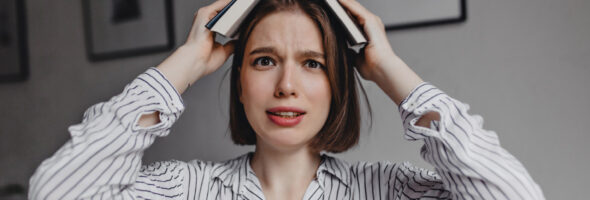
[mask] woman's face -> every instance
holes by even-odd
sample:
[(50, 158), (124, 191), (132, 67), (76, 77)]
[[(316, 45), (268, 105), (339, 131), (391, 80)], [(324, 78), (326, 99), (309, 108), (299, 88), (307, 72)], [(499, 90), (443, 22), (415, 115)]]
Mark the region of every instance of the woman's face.
[(240, 101), (243, 105), (248, 121), (257, 135), (257, 145), (268, 145), (273, 148), (285, 150), (303, 147), (318, 133), (325, 123), (330, 110), (331, 94), (328, 78), (324, 70), (325, 62), (323, 45), (321, 32), (311, 18), (301, 12), (276, 12), (265, 17), (255, 26), (250, 35), (245, 48), (244, 57), (240, 71), (240, 80), (241, 86)]

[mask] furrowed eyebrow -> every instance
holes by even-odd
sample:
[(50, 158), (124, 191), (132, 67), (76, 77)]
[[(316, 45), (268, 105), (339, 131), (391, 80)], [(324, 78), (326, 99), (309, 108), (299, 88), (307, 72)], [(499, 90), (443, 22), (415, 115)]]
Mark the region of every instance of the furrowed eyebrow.
[[(262, 53), (277, 54), (277, 51), (272, 47), (260, 47), (253, 50), (248, 54), (251, 55)], [(324, 58), (324, 54), (316, 51), (311, 50), (307, 50), (300, 53), (299, 53), (301, 57), (322, 58)]]
[(276, 51), (274, 48), (270, 47), (259, 47), (261, 48), (257, 48), (251, 51), (249, 54), (250, 55), (261, 53), (269, 53), (273, 54), (277, 52)]
[(308, 50), (309, 51), (305, 51), (302, 53), (302, 57), (320, 58), (324, 58), (324, 54), (319, 52)]

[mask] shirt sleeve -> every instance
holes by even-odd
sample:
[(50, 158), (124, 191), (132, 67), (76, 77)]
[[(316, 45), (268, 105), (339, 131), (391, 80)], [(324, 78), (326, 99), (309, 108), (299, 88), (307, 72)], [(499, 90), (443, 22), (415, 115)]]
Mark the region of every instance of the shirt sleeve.
[[(405, 132), (404, 137), (409, 140), (421, 140), (425, 143), (421, 150), (421, 156), (429, 163), (435, 167), (436, 174), (429, 174), (408, 165), (399, 168), (400, 178), (394, 180), (398, 185), (407, 186), (411, 189), (406, 191), (411, 197), (413, 193), (412, 187), (421, 188), (426, 185), (433, 185), (435, 191), (438, 183), (443, 185), (444, 190), (450, 191), (450, 198), (455, 199), (544, 199), (541, 189), (535, 182), (521, 163), (505, 149), (501, 147), (496, 133), (482, 128), (484, 119), (480, 116), (467, 114), (470, 106), (452, 98), (434, 86), (428, 83), (422, 83), (413, 90), (400, 104), (399, 109), (402, 119)], [(430, 112), (437, 112), (440, 116), (440, 121), (432, 121), (430, 128), (415, 125), (421, 116)], [(428, 192), (424, 191), (423, 194), (440, 194), (442, 198), (448, 198), (446, 192)]]
[[(187, 172), (187, 164), (179, 161), (158, 162), (148, 166), (141, 167), (141, 159), (144, 150), (148, 148), (154, 141), (156, 137), (162, 137), (169, 134), (171, 126), (180, 116), (184, 109), (184, 105), (181, 96), (161, 73), (157, 69), (152, 67), (140, 75), (124, 88), (123, 92), (113, 97), (108, 101), (95, 104), (86, 110), (81, 123), (73, 125), (67, 128), (72, 138), (51, 157), (43, 161), (30, 179), (29, 199), (36, 199), (134, 199), (138, 197), (161, 199), (165, 197), (170, 198), (181, 198), (183, 194), (183, 182)], [(142, 114), (152, 113), (158, 111), (160, 122), (148, 127), (138, 127), (138, 120)]]

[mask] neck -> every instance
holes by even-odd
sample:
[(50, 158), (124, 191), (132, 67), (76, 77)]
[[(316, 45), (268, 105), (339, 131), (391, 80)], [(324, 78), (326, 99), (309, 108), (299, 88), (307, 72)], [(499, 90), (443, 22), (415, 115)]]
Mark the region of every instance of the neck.
[(307, 148), (285, 151), (280, 151), (258, 143), (251, 161), (251, 166), (258, 178), (261, 184), (265, 194), (270, 193), (288, 194), (299, 193), (302, 189), (304, 193), (307, 187), (315, 177), (316, 172), (321, 160), (319, 152), (312, 152)]

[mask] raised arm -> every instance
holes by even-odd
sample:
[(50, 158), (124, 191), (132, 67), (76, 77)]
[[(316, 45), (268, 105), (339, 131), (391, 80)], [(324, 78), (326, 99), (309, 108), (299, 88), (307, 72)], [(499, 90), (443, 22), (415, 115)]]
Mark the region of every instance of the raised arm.
[(188, 86), (200, 78), (218, 69), (233, 51), (232, 44), (222, 46), (214, 43), (213, 33), (204, 28), (205, 23), (227, 4), (229, 0), (221, 0), (200, 9), (195, 15), (194, 22), (186, 43), (180, 47), (162, 63), (155, 68), (150, 68), (127, 85), (123, 91), (109, 100), (92, 106), (84, 114), (82, 122), (67, 128), (72, 138), (51, 157), (42, 162), (30, 180), (29, 199), (79, 199), (83, 198), (100, 199), (133, 199), (137, 198), (160, 199), (177, 199), (196, 194), (187, 194), (187, 187), (196, 176), (204, 177), (203, 168), (198, 161), (188, 163), (177, 161), (160, 162), (142, 167), (141, 158), (144, 151), (159, 137), (168, 135), (172, 125), (180, 116), (185, 108), (181, 96)]
[[(380, 18), (372, 13), (355, 0), (339, 0), (339, 2), (354, 15), (361, 26), (362, 26), (368, 38), (369, 42), (362, 52), (362, 55), (358, 64), (357, 69), (361, 76), (366, 79), (375, 82), (398, 106), (404, 98), (408, 96), (412, 89), (424, 82), (421, 78), (398, 57), (394, 52), (388, 41), (384, 26)], [(439, 119), (438, 113), (427, 113), (418, 121), (418, 125), (426, 127), (430, 126), (430, 121)]]
[[(141, 158), (143, 151), (151, 145), (156, 138), (168, 135), (170, 127), (179, 117), (183, 111), (184, 107), (181, 97), (155, 68), (150, 68), (125, 87), (124, 91), (107, 101), (96, 104), (85, 111), (82, 123), (70, 126), (68, 130), (72, 138), (51, 157), (42, 162), (30, 180), (30, 199), (77, 199), (102, 195), (113, 196), (130, 195), (131, 190), (124, 190), (135, 184), (137, 177), (143, 174), (139, 170), (141, 166)], [(159, 111), (160, 123), (147, 127), (140, 127), (136, 125), (137, 119), (142, 113), (151, 113)]]
[[(392, 179), (394, 188), (389, 188), (400, 194), (408, 195), (414, 198), (421, 195), (433, 197), (460, 199), (544, 199), (542, 192), (519, 161), (501, 147), (495, 132), (482, 129), (483, 119), (479, 116), (467, 114), (468, 105), (453, 99), (437, 88), (430, 84), (425, 82), (415, 73), (393, 52), (385, 33), (384, 26), (379, 17), (370, 12), (354, 0), (340, 0), (343, 6), (347, 8), (357, 19), (363, 27), (370, 42), (364, 50), (362, 59), (357, 68), (362, 77), (376, 83), (399, 107), (403, 122), (406, 138), (410, 140), (423, 140), (425, 144), (422, 149), (422, 157), (436, 168), (437, 174), (425, 175), (418, 170), (409, 167), (399, 168), (397, 175)], [(438, 191), (440, 184), (452, 194)]]
[[(200, 8), (195, 14), (193, 24), (191, 28), (186, 41), (184, 45), (180, 46), (176, 51), (159, 65), (157, 67), (168, 79), (178, 92), (181, 94), (191, 85), (202, 77), (207, 75), (219, 69), (222, 65), (233, 52), (234, 46), (232, 42), (222, 46), (214, 41), (214, 34), (205, 28), (205, 24), (219, 12), (230, 0), (219, 0), (208, 6)], [(140, 126), (149, 126), (158, 123), (157, 113), (141, 116), (139, 122)]]

